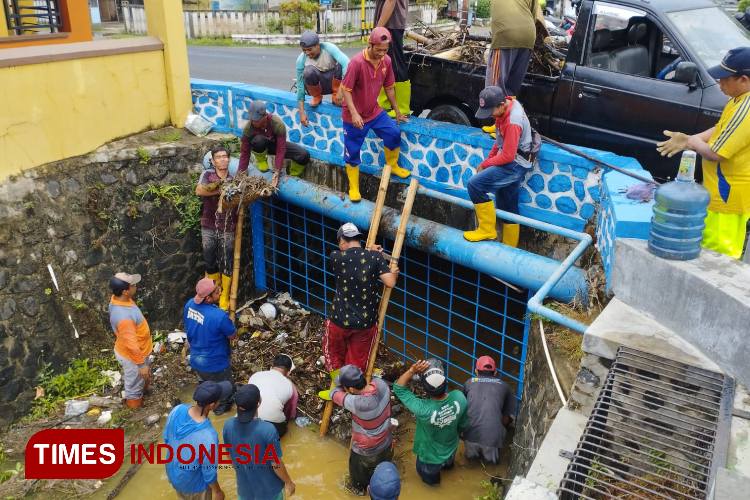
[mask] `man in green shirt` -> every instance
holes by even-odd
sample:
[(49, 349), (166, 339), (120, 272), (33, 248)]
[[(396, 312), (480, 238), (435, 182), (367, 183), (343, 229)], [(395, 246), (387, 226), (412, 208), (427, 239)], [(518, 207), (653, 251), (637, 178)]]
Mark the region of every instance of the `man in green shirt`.
[[(413, 450), (417, 456), (416, 470), (425, 484), (435, 485), (440, 483), (441, 470), (452, 468), (459, 441), (459, 434), (468, 425), (467, 416), (467, 400), (460, 390), (447, 391), (447, 381), (441, 360), (431, 358), (426, 361), (422, 360), (418, 361), (393, 384), (393, 392), (414, 415), (416, 420), (416, 429)], [(419, 398), (405, 386), (416, 374), (429, 399)]]

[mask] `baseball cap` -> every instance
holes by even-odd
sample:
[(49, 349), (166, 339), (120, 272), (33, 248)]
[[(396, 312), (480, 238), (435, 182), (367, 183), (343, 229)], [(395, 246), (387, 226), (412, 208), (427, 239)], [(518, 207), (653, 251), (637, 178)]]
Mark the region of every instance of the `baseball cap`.
[(339, 240), (343, 237), (353, 238), (362, 234), (356, 226), (352, 222), (347, 222), (340, 227), (337, 232), (337, 240)]
[(208, 277), (200, 279), (195, 288), (196, 294), (193, 301), (197, 304), (201, 304), (207, 296), (209, 296), (216, 288), (218, 284), (214, 282), (215, 281)]
[(369, 489), (369, 493), (372, 500), (395, 500), (400, 496), (401, 484), (400, 477), (396, 467), (391, 461), (385, 461), (377, 465), (370, 480)]
[(362, 381), (364, 377), (363, 373), (359, 367), (350, 364), (344, 366), (340, 368), (339, 374), (337, 378), (337, 383), (345, 387), (353, 387), (357, 385)]
[(318, 34), (312, 31), (308, 30), (301, 34), (299, 43), (302, 48), (308, 48), (319, 44), (320, 43)]
[(432, 395), (442, 394), (445, 390), (446, 380), (442, 362), (436, 358), (430, 358), (426, 360), (431, 366), (424, 372), (423, 372), (421, 376), (422, 383), (425, 390)]
[(235, 395), (235, 403), (237, 407), (237, 418), (239, 422), (246, 423), (252, 421), (254, 418), (261, 398), (259, 388), (252, 384), (246, 384), (239, 387)]
[(198, 403), (202, 407), (215, 402), (229, 398), (232, 392), (232, 384), (228, 381), (217, 382), (213, 381), (204, 381), (197, 386), (193, 394), (193, 400)]
[(265, 101), (259, 100), (253, 100), (250, 105), (249, 110), (249, 120), (253, 121), (257, 121), (263, 118), (267, 113), (267, 106)]
[(479, 108), (475, 114), (475, 118), (482, 119), (487, 118), (491, 116), (494, 109), (496, 107), (505, 101), (506, 95), (504, 91), (500, 87), (494, 86), (489, 86), (482, 90), (479, 95)]
[(750, 47), (738, 47), (728, 51), (719, 65), (714, 66), (708, 69), (708, 73), (716, 80), (733, 76), (750, 75)]
[(120, 280), (131, 285), (135, 285), (141, 281), (141, 274), (130, 274), (122, 272), (119, 272), (114, 275), (115, 278)]
[(475, 369), (483, 371), (496, 371), (496, 366), (495, 361), (489, 356), (482, 356), (477, 359)]
[(391, 42), (392, 38), (390, 33), (388, 29), (384, 27), (376, 27), (371, 31), (369, 38), (369, 43), (376, 44), (387, 42)]
[(291, 356), (282, 353), (275, 356), (272, 366), (275, 367), (284, 367), (289, 373), (295, 369), (295, 365)]

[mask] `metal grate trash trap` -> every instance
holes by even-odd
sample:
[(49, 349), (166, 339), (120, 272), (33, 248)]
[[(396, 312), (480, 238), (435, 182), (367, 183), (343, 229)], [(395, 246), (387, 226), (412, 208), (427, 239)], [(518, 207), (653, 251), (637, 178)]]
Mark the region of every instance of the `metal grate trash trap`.
[(725, 463), (734, 391), (734, 380), (723, 375), (625, 347), (620, 347), (563, 479), (558, 489), (559, 498), (702, 499), (708, 496), (717, 469)]

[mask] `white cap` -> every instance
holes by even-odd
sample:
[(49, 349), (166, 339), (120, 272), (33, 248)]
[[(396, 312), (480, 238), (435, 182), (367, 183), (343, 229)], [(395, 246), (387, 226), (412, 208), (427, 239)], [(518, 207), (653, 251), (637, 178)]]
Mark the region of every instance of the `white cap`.
[(362, 234), (356, 226), (352, 222), (347, 222), (340, 227), (337, 233), (337, 239), (341, 239), (343, 237), (353, 238)]
[(141, 281), (141, 274), (130, 274), (122, 272), (117, 272), (114, 277), (131, 285), (135, 285)]

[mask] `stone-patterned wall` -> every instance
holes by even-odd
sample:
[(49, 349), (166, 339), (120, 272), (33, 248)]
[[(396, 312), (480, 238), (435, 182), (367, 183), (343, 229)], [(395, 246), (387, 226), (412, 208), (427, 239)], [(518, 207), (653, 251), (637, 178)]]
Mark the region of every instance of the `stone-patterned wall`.
[[(193, 99), (195, 111), (216, 124), (215, 130), (239, 134), (247, 121), (247, 108), (252, 99), (264, 99), (268, 104), (269, 110), (279, 115), (288, 126), (288, 140), (306, 146), (313, 157), (337, 165), (343, 165), (342, 123), (340, 109), (325, 102), (314, 111), (307, 110), (311, 126), (303, 128), (298, 120), (295, 95), (288, 92), (247, 85), (193, 79)], [(468, 199), (466, 184), (493, 144), (493, 140), (478, 129), (412, 117), (408, 123), (402, 125), (401, 164), (419, 178), (422, 185)], [(593, 163), (545, 143), (540, 153), (538, 163), (527, 176), (520, 194), (520, 211), (522, 215), (581, 231), (596, 213), (600, 192), (600, 171)], [(381, 142), (371, 133), (362, 149), (362, 172), (375, 174), (383, 163)], [(583, 148), (593, 156), (617, 157), (611, 154)], [(231, 102), (231, 110), (226, 106)]]
[[(60, 369), (77, 356), (101, 356), (100, 348), (112, 349), (114, 339), (108, 319), (107, 308), (110, 296), (108, 281), (116, 271), (138, 272), (144, 277), (136, 296), (153, 330), (179, 328), (183, 303), (194, 293), (194, 285), (203, 272), (200, 236), (197, 228), (181, 235), (178, 229), (179, 215), (166, 200), (139, 194), (138, 189), (150, 185), (185, 185), (192, 191), (195, 178), (201, 170), (200, 157), (218, 138), (199, 139), (187, 134), (177, 143), (159, 143), (157, 131), (130, 137), (107, 145), (88, 155), (67, 159), (31, 169), (0, 184), (0, 328), (0, 428), (28, 410), (35, 395), (36, 378), (40, 368), (47, 362)], [(47, 269), (50, 264), (63, 291), (57, 293)], [(77, 340), (67, 318), (70, 313), (80, 336)], [(243, 246), (249, 255), (251, 246), (248, 240)], [(245, 269), (252, 264), (248, 257)]]

